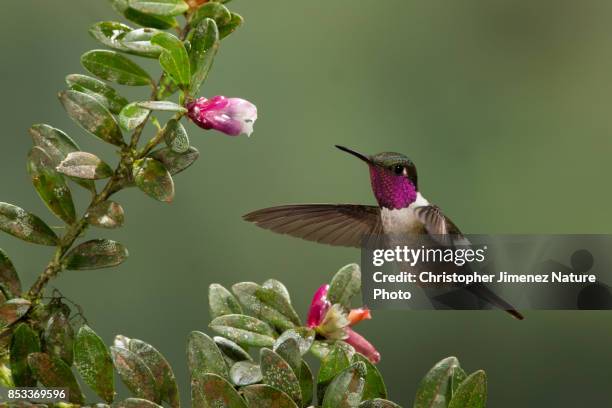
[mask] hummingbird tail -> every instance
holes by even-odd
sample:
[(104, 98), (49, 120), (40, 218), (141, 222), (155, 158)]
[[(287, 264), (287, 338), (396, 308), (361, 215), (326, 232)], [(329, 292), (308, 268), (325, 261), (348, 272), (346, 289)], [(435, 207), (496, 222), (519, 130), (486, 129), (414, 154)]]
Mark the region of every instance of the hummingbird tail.
[(524, 316), (514, 308), (511, 304), (507, 302), (496, 294), (486, 286), (482, 284), (468, 285), (467, 287), (471, 292), (495, 306), (505, 311), (511, 315), (518, 320), (523, 320)]

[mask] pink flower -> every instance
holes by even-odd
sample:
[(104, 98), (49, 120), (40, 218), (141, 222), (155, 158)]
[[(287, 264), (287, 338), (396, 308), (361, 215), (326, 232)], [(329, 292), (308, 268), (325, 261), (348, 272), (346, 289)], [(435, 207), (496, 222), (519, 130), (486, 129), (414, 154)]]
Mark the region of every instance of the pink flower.
[(202, 97), (187, 104), (188, 115), (191, 120), (200, 127), (208, 130), (213, 129), (217, 130), (231, 136), (236, 136), (243, 134), (250, 136), (253, 131), (253, 125), (257, 118), (257, 109), (255, 105), (248, 101), (240, 98), (227, 98), (223, 96), (216, 96), (210, 99)]
[(367, 357), (374, 365), (380, 361), (380, 355), (373, 345), (350, 327), (358, 323), (363, 320), (371, 319), (371, 314), (369, 309), (365, 307), (350, 310), (348, 314), (344, 308), (338, 304), (331, 304), (327, 298), (327, 294), (330, 286), (326, 284), (318, 288), (313, 297), (309, 310), (307, 320), (307, 326), (314, 329), (320, 335), (330, 340), (342, 340), (354, 347), (356, 351)]

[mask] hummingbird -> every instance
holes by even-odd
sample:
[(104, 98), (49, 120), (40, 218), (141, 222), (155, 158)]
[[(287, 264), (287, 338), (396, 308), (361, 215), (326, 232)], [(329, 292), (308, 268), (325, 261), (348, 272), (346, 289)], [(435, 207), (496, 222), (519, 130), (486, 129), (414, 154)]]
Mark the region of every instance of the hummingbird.
[[(370, 237), (398, 235), (414, 235), (431, 237), (435, 241), (446, 246), (460, 240), (467, 241), (457, 226), (443, 213), (439, 207), (430, 203), (420, 192), (416, 166), (406, 155), (393, 152), (387, 152), (371, 155), (365, 155), (343, 146), (336, 145), (335, 147), (359, 159), (367, 164), (373, 193), (378, 205), (340, 204), (298, 204), (277, 206), (254, 211), (242, 216), (245, 220), (265, 229), (315, 242), (337, 246), (360, 247)], [(481, 283), (466, 286), (468, 290), (479, 298), (507, 312), (519, 320), (523, 319), (522, 314), (486, 286)]]

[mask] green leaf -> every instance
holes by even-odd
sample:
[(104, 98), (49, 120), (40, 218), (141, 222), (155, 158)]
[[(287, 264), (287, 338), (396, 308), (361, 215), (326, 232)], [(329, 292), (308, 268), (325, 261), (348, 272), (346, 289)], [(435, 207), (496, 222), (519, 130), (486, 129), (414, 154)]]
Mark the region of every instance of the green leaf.
[(377, 399), (379, 398), (375, 399), (364, 401), (359, 405), (359, 408), (401, 408), (400, 406), (390, 401), (383, 399)]
[(332, 346), (329, 352), (322, 361), (317, 378), (317, 382), (319, 385), (323, 385), (327, 384), (343, 370), (350, 366), (354, 351), (341, 342), (338, 342)]
[(465, 372), (460, 366), (457, 366), (452, 369), (451, 379), (450, 396), (448, 396), (447, 401), (450, 401), (456, 392), (460, 384), (467, 378), (467, 374)]
[(350, 304), (351, 299), (354, 295), (358, 294), (361, 288), (361, 273), (359, 265), (355, 264), (349, 264), (340, 269), (333, 278), (327, 296), (329, 301), (333, 304), (339, 303), (346, 308), (350, 308)]
[(191, 21), (192, 26), (194, 26), (203, 20), (207, 18), (213, 19), (216, 23), (216, 25), (220, 27), (230, 23), (231, 21), (231, 14), (229, 10), (222, 4), (218, 2), (209, 2), (204, 4), (195, 11), (192, 16)]
[(91, 73), (102, 79), (124, 85), (135, 86), (151, 85), (153, 81), (145, 70), (135, 63), (126, 57), (114, 51), (104, 50), (91, 50), (82, 55), (81, 60), (82, 65)]
[(76, 380), (69, 366), (61, 359), (44, 353), (33, 353), (28, 356), (28, 363), (34, 375), (44, 387), (56, 387), (67, 388), (69, 401), (76, 404), (84, 404), (84, 397)]
[(302, 398), (300, 384), (298, 379), (290, 365), (280, 356), (271, 350), (263, 348), (260, 351), (261, 370), (263, 377), (263, 382), (268, 385), (272, 386), (284, 392), (288, 395), (295, 401), (297, 405), (301, 405)]
[(190, 373), (192, 379), (200, 377), (208, 373), (216, 374), (224, 378), (229, 379), (229, 373), (222, 354), (212, 338), (202, 332), (194, 331), (189, 334), (187, 349), (187, 357)]
[(164, 71), (179, 85), (188, 86), (190, 81), (190, 63), (188, 54), (181, 40), (170, 33), (162, 32), (152, 37), (151, 42), (164, 48), (159, 58), (160, 63)]
[(139, 398), (128, 398), (124, 400), (113, 404), (113, 408), (163, 408), (162, 406), (148, 400)]
[(301, 324), (299, 317), (291, 305), (284, 296), (271, 289), (264, 288), (257, 284), (252, 282), (242, 282), (232, 286), (232, 290), (238, 299), (244, 310), (249, 314), (265, 321), (280, 329), (282, 331), (293, 328)]
[(187, 109), (173, 102), (169, 101), (144, 101), (142, 102), (137, 102), (137, 105), (143, 108), (150, 110), (174, 112), (184, 113), (187, 112)]
[(231, 12), (231, 21), (227, 24), (226, 24), (219, 28), (219, 33), (221, 40), (234, 32), (234, 31), (244, 23), (244, 19), (241, 15)]
[(110, 0), (113, 8), (127, 19), (140, 25), (146, 27), (150, 27), (160, 29), (166, 29), (176, 27), (178, 26), (176, 19), (172, 17), (153, 15), (143, 13), (130, 7), (127, 0)]
[(85, 215), (87, 222), (91, 225), (103, 228), (109, 228), (109, 229), (121, 227), (124, 222), (124, 211), (120, 204), (110, 200), (99, 203), (88, 209)]
[(158, 90), (157, 88), (156, 98), (160, 100), (166, 99), (178, 91), (178, 86), (174, 82), (168, 75), (167, 73), (163, 72), (158, 84)]
[(110, 349), (114, 366), (125, 385), (136, 397), (145, 399), (159, 403), (159, 390), (157, 389), (155, 379), (151, 371), (140, 357), (127, 349), (113, 346)]
[(185, 13), (190, 7), (182, 0), (129, 0), (128, 3), (131, 8), (146, 14), (162, 16), (176, 16)]
[(336, 376), (326, 390), (322, 405), (323, 408), (355, 408), (359, 406), (361, 399), (365, 383), (366, 367), (362, 362), (357, 362), (344, 370)]
[(156, 349), (152, 346), (138, 339), (131, 339), (129, 342), (129, 350), (136, 354), (147, 366), (151, 371), (155, 380), (158, 390), (160, 390), (160, 397), (162, 401), (167, 401), (172, 408), (177, 408), (180, 406), (179, 393), (174, 373), (170, 365), (163, 355)]
[(152, 158), (146, 158), (135, 161), (133, 167), (133, 175), (136, 185), (144, 192), (148, 195), (157, 200), (165, 202), (172, 202), (174, 195), (174, 184), (171, 176), (162, 163)]
[(27, 169), (33, 184), (39, 196), (51, 212), (68, 224), (73, 224), (76, 220), (76, 216), (75, 209), (70, 190), (66, 184), (64, 178), (56, 171), (50, 158), (42, 148), (34, 146), (30, 151), (27, 161)]
[(150, 111), (144, 108), (140, 107), (137, 103), (134, 102), (127, 105), (123, 108), (119, 114), (119, 123), (122, 128), (127, 131), (131, 131), (135, 129), (139, 126), (146, 121), (149, 115)]
[(244, 345), (260, 347), (271, 347), (274, 343), (276, 334), (272, 328), (266, 323), (250, 316), (238, 314), (231, 314), (217, 317), (211, 322), (209, 326), (212, 330), (229, 339), (239, 344)]
[(82, 243), (68, 252), (63, 261), (63, 265), (66, 269), (73, 270), (77, 270), (98, 269), (116, 266), (124, 262), (128, 256), (128, 251), (123, 245), (117, 242), (105, 239), (95, 239)]
[(125, 98), (118, 94), (116, 90), (98, 79), (84, 75), (76, 74), (71, 74), (66, 77), (66, 82), (69, 87), (74, 90), (91, 95), (111, 112), (117, 115), (128, 102)]
[(218, 27), (213, 19), (205, 18), (196, 25), (191, 34), (190, 38), (191, 47), (189, 52), (189, 56), (191, 68), (191, 83), (189, 91), (191, 95), (198, 95), (201, 84), (205, 81), (211, 68), (216, 54), (220, 45)]
[(298, 405), (285, 393), (271, 386), (263, 384), (259, 384), (255, 385), (251, 385), (242, 389), (241, 391), (244, 397), (247, 401), (250, 407), (263, 407), (286, 408), (298, 408)]
[(5, 251), (0, 248), (0, 283), (4, 289), (10, 291), (11, 297), (18, 297), (21, 293), (21, 283), (19, 277), (15, 268)]
[(171, 175), (178, 174), (193, 164), (199, 157), (199, 151), (195, 148), (190, 146), (186, 152), (180, 153), (175, 152), (170, 148), (161, 148), (149, 154), (149, 156), (161, 162)]
[(59, 99), (69, 116), (79, 125), (85, 130), (92, 134), (109, 143), (119, 146), (123, 144), (123, 137), (120, 128), (111, 113), (91, 95), (71, 90), (60, 92)]
[(31, 306), (31, 302), (25, 299), (19, 298), (15, 298), (7, 301), (0, 306), (0, 330), (5, 328), (17, 321), (27, 313)]
[(36, 380), (33, 375), (28, 364), (27, 358), (29, 354), (42, 351), (39, 336), (31, 327), (24, 323), (20, 323), (15, 329), (11, 338), (10, 353), (10, 365), (12, 378), (16, 386), (21, 387), (34, 387), (36, 384)]
[(290, 365), (297, 377), (301, 371), (302, 358), (297, 340), (291, 337), (286, 337), (282, 342), (278, 338), (272, 350), (277, 353), (281, 357)]
[(287, 302), (291, 303), (291, 300), (290, 295), (288, 290), (283, 283), (275, 279), (269, 279), (264, 282), (262, 286), (265, 288), (270, 289), (276, 292), (284, 297), (287, 301)]
[(74, 332), (68, 319), (62, 310), (58, 309), (52, 313), (48, 321), (43, 335), (45, 347), (45, 352), (62, 359), (68, 366), (72, 366), (73, 360)]
[(299, 377), (299, 381), (302, 394), (303, 404), (305, 407), (311, 404), (313, 399), (314, 393), (314, 378), (311, 370), (306, 361), (302, 361)]
[(128, 26), (117, 22), (106, 21), (96, 23), (90, 28), (89, 33), (96, 39), (103, 44), (115, 50), (144, 57), (154, 58), (158, 58), (162, 48), (150, 43), (150, 38), (161, 31), (151, 28), (144, 28), (135, 30)]
[(424, 377), (420, 384), (416, 394), (414, 408), (446, 408), (452, 396), (452, 379), (457, 369), (460, 368), (459, 361), (454, 357), (449, 357), (437, 363)]
[(73, 152), (68, 154), (64, 160), (57, 166), (57, 171), (65, 175), (77, 178), (95, 180), (107, 178), (113, 175), (113, 169), (99, 158), (93, 154), (85, 152)]
[(169, 120), (164, 129), (164, 138), (167, 145), (173, 151), (177, 153), (184, 153), (188, 151), (190, 142), (186, 131), (182, 124), (176, 119)]
[(221, 316), (231, 314), (242, 314), (242, 309), (237, 299), (226, 288), (219, 284), (214, 283), (209, 286), (208, 294), (210, 315), (211, 319)]
[(240, 361), (235, 363), (231, 368), (229, 373), (232, 383), (237, 386), (245, 386), (257, 383), (261, 381), (263, 377), (260, 366), (251, 361)]
[(247, 405), (230, 383), (222, 377), (215, 374), (206, 374), (192, 380), (191, 384), (192, 408), (247, 408)]
[[(58, 166), (61, 161), (65, 158), (68, 153), (81, 150), (70, 137), (60, 130), (45, 124), (35, 124), (28, 130), (33, 140), (34, 145), (43, 148), (52, 160), (54, 167)], [(75, 182), (87, 189), (91, 191), (95, 191), (95, 186), (93, 181), (89, 180), (84, 180), (76, 179)]]
[(275, 344), (275, 348), (276, 347), (287, 339), (292, 338), (296, 340), (299, 347), (299, 351), (301, 355), (306, 354), (310, 349), (313, 343), (316, 334), (314, 330), (306, 327), (298, 327), (296, 328), (287, 330), (280, 335)]
[(114, 386), (113, 365), (113, 361), (109, 352), (102, 339), (87, 325), (83, 325), (79, 330), (77, 334), (74, 346), (74, 363), (79, 373), (83, 379), (96, 393), (100, 398), (109, 403), (113, 401), (115, 393)]
[(216, 336), (212, 338), (221, 352), (234, 363), (241, 361), (252, 361), (252, 357), (248, 353), (248, 352), (241, 347), (236, 343), (230, 340), (220, 336)]
[(456, 393), (453, 397), (448, 406), (448, 408), (482, 408), (486, 407), (487, 395), (487, 381), (485, 371), (480, 370), (473, 373), (464, 380), (459, 386)]
[(352, 359), (352, 363), (362, 361), (366, 367), (365, 384), (362, 399), (367, 400), (379, 398), (387, 398), (388, 394), (383, 378), (378, 369), (371, 363), (367, 357), (359, 353), (355, 353)]
[(0, 202), (0, 230), (12, 235), (25, 241), (43, 245), (54, 246), (58, 243), (58, 239), (56, 235), (41, 219), (34, 215), (27, 212), (21, 208), (7, 203)]

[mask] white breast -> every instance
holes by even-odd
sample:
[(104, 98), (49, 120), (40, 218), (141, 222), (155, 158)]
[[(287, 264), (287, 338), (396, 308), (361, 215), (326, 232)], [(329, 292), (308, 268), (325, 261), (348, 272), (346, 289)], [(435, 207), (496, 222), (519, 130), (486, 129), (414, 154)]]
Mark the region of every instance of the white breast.
[(429, 202), (419, 193), (417, 193), (417, 197), (415, 201), (407, 207), (402, 209), (390, 209), (382, 208), (381, 212), (381, 216), (384, 232), (387, 234), (404, 234), (413, 230), (421, 225), (421, 223), (416, 216), (414, 212), (416, 208), (429, 205)]

